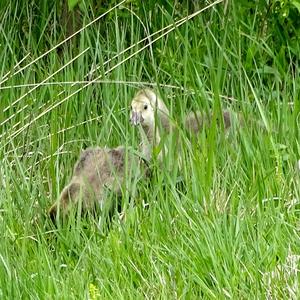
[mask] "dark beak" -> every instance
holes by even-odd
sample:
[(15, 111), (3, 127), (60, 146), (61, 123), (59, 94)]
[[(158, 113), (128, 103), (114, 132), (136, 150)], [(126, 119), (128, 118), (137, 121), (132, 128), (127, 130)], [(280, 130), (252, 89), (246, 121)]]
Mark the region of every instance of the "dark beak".
[(132, 110), (131, 119), (131, 123), (136, 126), (137, 125), (142, 124), (144, 120), (141, 113), (140, 113), (133, 111)]

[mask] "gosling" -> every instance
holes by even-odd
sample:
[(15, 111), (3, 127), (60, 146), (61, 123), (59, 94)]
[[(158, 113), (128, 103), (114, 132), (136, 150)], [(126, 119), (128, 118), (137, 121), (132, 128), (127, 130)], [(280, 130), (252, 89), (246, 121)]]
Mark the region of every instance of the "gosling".
[[(160, 143), (162, 132), (169, 134), (171, 131), (175, 132), (176, 125), (171, 120), (168, 108), (160, 97), (158, 97), (151, 89), (142, 89), (136, 93), (131, 103), (131, 115), (130, 119), (132, 124), (136, 126), (140, 124), (140, 132), (142, 141), (140, 145), (142, 154), (149, 160), (151, 157), (152, 149)], [(213, 116), (212, 114), (206, 115), (198, 111), (188, 113), (184, 120), (184, 128), (188, 133), (190, 137), (195, 137), (207, 127), (211, 126), (211, 121)], [(234, 119), (234, 114), (227, 110), (223, 110), (222, 114), (225, 131), (227, 131), (232, 127)], [(218, 125), (220, 125), (219, 119), (218, 121)], [(161, 160), (161, 152), (159, 157)]]
[(88, 148), (82, 152), (79, 159), (75, 165), (72, 178), (69, 184), (63, 189), (58, 200), (53, 204), (49, 210), (49, 214), (52, 220), (55, 220), (58, 215), (58, 210), (60, 210), (60, 215), (65, 216), (69, 213), (70, 209), (81, 200), (82, 210), (83, 212), (91, 210), (98, 204), (101, 205), (105, 200), (107, 191), (115, 193), (119, 195), (121, 194), (126, 178), (132, 178), (139, 175), (140, 161), (131, 150), (126, 151), (125, 147), (120, 146), (116, 148)]
[[(152, 90), (148, 89), (142, 89), (136, 93), (131, 103), (131, 114), (130, 118), (131, 122), (134, 126), (140, 125), (140, 130), (141, 142), (140, 146), (142, 155), (146, 160), (150, 160), (152, 156), (153, 147), (158, 146), (161, 140), (162, 130), (168, 133), (171, 129), (169, 118), (169, 111), (165, 104)], [(161, 159), (161, 152), (158, 157)]]

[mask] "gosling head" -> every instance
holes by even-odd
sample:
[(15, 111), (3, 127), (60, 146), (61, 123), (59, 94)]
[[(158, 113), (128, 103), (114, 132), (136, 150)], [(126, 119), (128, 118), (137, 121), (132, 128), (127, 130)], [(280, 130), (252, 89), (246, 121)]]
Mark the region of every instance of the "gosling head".
[(155, 112), (168, 114), (167, 108), (160, 98), (152, 91), (148, 89), (143, 89), (138, 92), (133, 99), (131, 103), (131, 115), (130, 119), (132, 124), (136, 126), (137, 125), (141, 125), (144, 127), (150, 127), (154, 126), (155, 120)]

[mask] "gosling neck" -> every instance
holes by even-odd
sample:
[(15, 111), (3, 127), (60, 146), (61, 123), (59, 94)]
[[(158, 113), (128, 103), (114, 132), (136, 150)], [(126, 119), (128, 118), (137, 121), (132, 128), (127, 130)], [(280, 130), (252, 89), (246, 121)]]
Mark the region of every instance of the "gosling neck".
[(148, 160), (150, 160), (152, 156), (153, 148), (157, 146), (161, 140), (159, 132), (157, 128), (146, 126), (141, 126), (140, 128), (141, 144), (140, 144), (142, 155)]
[[(142, 153), (147, 160), (152, 158), (153, 149), (159, 145), (163, 136), (170, 133), (172, 128), (169, 116), (168, 111), (165, 113), (157, 113), (155, 118), (155, 122), (149, 126), (150, 125), (143, 125), (140, 127), (141, 143), (140, 145)], [(164, 151), (160, 149), (158, 156), (161, 161), (163, 157), (163, 153), (167, 154), (167, 149), (166, 145), (163, 145)]]

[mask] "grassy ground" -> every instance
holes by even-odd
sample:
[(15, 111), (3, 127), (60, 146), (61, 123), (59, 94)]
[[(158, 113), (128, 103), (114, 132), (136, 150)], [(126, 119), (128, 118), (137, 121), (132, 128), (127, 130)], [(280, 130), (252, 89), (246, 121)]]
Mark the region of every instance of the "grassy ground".
[[(110, 12), (110, 22), (97, 21), (65, 44), (33, 63), (35, 59), (64, 38), (56, 31), (60, 24), (55, 18), (55, 8), (40, 15), (40, 35), (31, 31), (36, 18), (31, 7), (19, 5), (2, 8), (0, 30), (0, 119), (1, 123), (0, 156), (0, 231), (2, 235), (0, 246), (0, 299), (83, 299), (134, 299), (143, 298), (158, 299), (227, 299), (299, 298), (299, 179), (294, 167), (299, 154), (297, 117), (299, 112), (299, 67), (292, 59), (287, 47), (277, 53), (269, 37), (260, 32), (255, 13), (242, 21), (235, 6), (230, 5), (224, 18), (223, 4), (216, 5), (163, 36), (163, 31), (136, 45), (144, 37), (180, 19), (179, 13), (171, 14), (159, 9), (153, 15), (146, 13), (139, 19), (133, 14), (121, 15), (121, 10)], [(151, 180), (134, 183), (133, 202), (125, 191), (122, 200), (122, 219), (116, 212), (109, 227), (102, 217), (70, 218), (68, 223), (56, 227), (48, 220), (46, 212), (72, 174), (73, 166), (81, 150), (89, 146), (138, 145), (136, 129), (130, 126), (128, 109), (130, 101), (141, 82), (155, 84), (179, 123), (189, 109), (212, 109), (218, 113), (221, 107), (242, 113), (246, 121), (244, 128), (233, 128), (228, 137), (214, 127), (191, 146), (184, 144), (183, 170), (177, 171), (176, 153), (170, 154), (166, 163), (173, 168), (158, 169)], [(65, 83), (92, 79), (105, 80), (87, 85)], [(85, 24), (94, 19), (93, 14), (85, 13)], [(93, 66), (100, 66), (97, 71), (86, 77)], [(135, 52), (158, 38), (155, 42), (140, 52)], [(183, 180), (180, 185), (175, 183), (179, 175)], [(18, 18), (26, 16), (21, 25)], [(25, 56), (19, 67), (13, 68)], [(127, 52), (121, 52), (133, 44)], [(29, 86), (42, 82), (46, 84)]]

